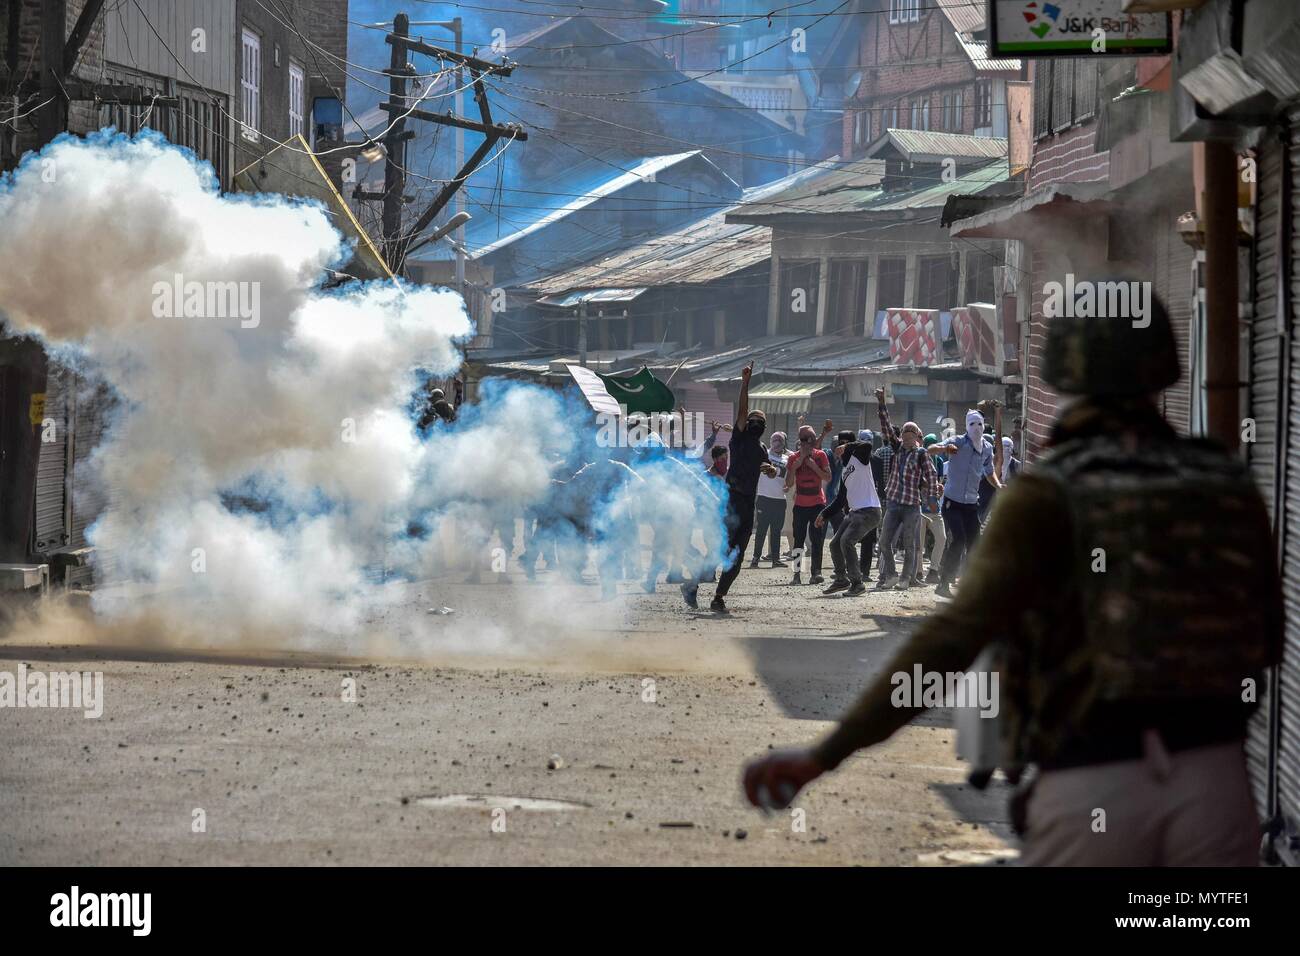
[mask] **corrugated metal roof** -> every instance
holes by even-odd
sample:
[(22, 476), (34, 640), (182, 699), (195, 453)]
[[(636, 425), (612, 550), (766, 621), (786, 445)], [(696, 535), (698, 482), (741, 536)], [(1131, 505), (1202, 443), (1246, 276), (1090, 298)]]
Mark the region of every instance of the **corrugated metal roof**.
[(544, 297), (538, 300), (539, 304), (564, 308), (576, 306), (584, 302), (592, 303), (611, 302), (626, 302), (634, 300), (647, 290), (643, 287), (638, 288), (603, 288), (574, 292), (560, 296)]
[[(725, 222), (725, 213), (741, 207), (742, 203), (616, 252), (592, 263), (532, 282), (525, 288), (544, 296), (552, 296), (572, 290), (607, 287), (619, 283), (647, 287), (703, 284), (766, 261), (771, 256), (771, 237), (769, 227)], [(746, 190), (743, 197), (746, 202), (773, 196), (816, 177), (824, 169), (808, 168), (768, 184)]]
[(470, 258), (476, 259), (484, 257), (573, 213), (607, 196), (638, 182), (646, 181), (661, 171), (702, 154), (698, 149), (681, 153), (647, 158), (628, 170), (614, 175), (607, 180), (592, 187), (582, 195), (562, 205), (524, 227), (470, 252)]
[(956, 37), (978, 72), (1019, 71), (1021, 66), (1020, 59), (991, 59), (988, 55), (988, 46), (986, 42), (972, 39), (959, 32)]
[(986, 0), (934, 0), (952, 25), (954, 29), (960, 33), (973, 33), (985, 29)]
[(719, 349), (675, 353), (649, 364), (652, 369), (671, 371), (681, 366), (680, 375), (698, 382), (720, 383), (738, 380), (744, 367), (753, 361), (755, 376), (769, 376), (783, 380), (828, 380), (841, 371), (888, 360), (888, 346), (861, 336), (826, 335), (822, 336), (785, 336), (764, 337), (739, 346), (730, 346)]
[(940, 163), (949, 158), (955, 159), (984, 160), (1007, 156), (1008, 142), (1005, 138), (987, 137), (923, 130), (899, 129), (889, 129), (868, 148), (866, 155), (875, 156), (891, 148), (910, 162)]
[(801, 382), (795, 383), (770, 382), (751, 386), (749, 394), (750, 409), (760, 409), (767, 413), (781, 415), (805, 413), (811, 411), (812, 400), (815, 395), (831, 389), (832, 385), (826, 382)]
[(864, 184), (857, 172), (839, 171), (828, 174), (815, 183), (810, 194), (795, 196), (788, 201), (786, 195), (782, 195), (769, 202), (743, 206), (730, 214), (734, 221), (806, 215), (889, 214), (913, 210), (943, 207), (950, 194), (977, 194), (984, 189), (1008, 179), (1006, 160), (997, 159), (989, 163), (966, 171), (949, 182), (942, 181), (918, 189), (886, 191), (871, 183)]

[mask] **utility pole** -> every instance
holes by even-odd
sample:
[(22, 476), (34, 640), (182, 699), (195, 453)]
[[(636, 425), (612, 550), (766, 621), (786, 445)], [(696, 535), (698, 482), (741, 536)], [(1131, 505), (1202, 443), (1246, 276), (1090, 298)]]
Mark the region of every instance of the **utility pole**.
[[(421, 22), (452, 30), (456, 37), (455, 51), (433, 46), (410, 36), (411, 19), (404, 13), (398, 13), (386, 41), (393, 49), (390, 59), (390, 100), (378, 105), (396, 121), (384, 141), (387, 153), (384, 194), (383, 235), (386, 257), (392, 273), (401, 275), (407, 254), (430, 239), (421, 236), (462, 187), (467, 177), (479, 166), (501, 139), (525, 141), (528, 137), (517, 124), (496, 124), (492, 118), (483, 77), (488, 75), (511, 76), (512, 66), (497, 64), (463, 53), (462, 20)], [(401, 190), (394, 188), (400, 179), (404, 187), (405, 142), (416, 134), (404, 128), (406, 118), (455, 127), (458, 170), (408, 229), (401, 224)], [(415, 70), (407, 61), (410, 53), (426, 55), (442, 64), (451, 63), (455, 97), (459, 102), (460, 75), (469, 72), (481, 119), (471, 120), (453, 112), (437, 113), (411, 107), (406, 83)], [(482, 133), (485, 139), (466, 160), (461, 158), (464, 129)], [(464, 254), (457, 252), (457, 284), (464, 288)], [(459, 238), (463, 240), (463, 208), (453, 218)], [(352, 196), (365, 200), (381, 198), (358, 187)]]
[[(397, 111), (392, 116), (391, 127), (384, 139), (386, 152), (385, 179), (383, 198), (382, 233), (385, 255), (391, 263), (402, 232), (402, 210), (405, 186), (405, 113), (410, 69), (405, 46), (395, 42), (391, 49), (389, 74), (390, 78), (390, 98)], [(405, 39), (409, 34), (409, 17), (404, 13), (399, 13), (394, 17), (393, 34)]]
[[(456, 258), (455, 280), (457, 293), (464, 297), (465, 275), (465, 234), (463, 222), (456, 230), (455, 254)], [(454, 107), (456, 115), (462, 115), (462, 90), (464, 74), (463, 68), (457, 68), (454, 79), (456, 91), (454, 99)], [(464, 165), (464, 130), (460, 127), (455, 128), (455, 165), (458, 170)], [(463, 55), (463, 19), (457, 16), (451, 22), (455, 40), (455, 53)], [(455, 210), (458, 218), (465, 212), (465, 190), (458, 190), (455, 196)]]

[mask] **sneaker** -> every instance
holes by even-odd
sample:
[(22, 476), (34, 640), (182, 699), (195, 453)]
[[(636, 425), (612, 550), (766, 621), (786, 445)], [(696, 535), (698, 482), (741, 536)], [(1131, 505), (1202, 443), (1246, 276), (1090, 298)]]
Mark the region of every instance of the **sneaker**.
[(936, 584), (940, 582), (940, 575), (938, 571), (933, 568), (932, 567), (924, 580), (926, 584)]
[(896, 576), (882, 577), (880, 580), (875, 586), (874, 590), (881, 591), (891, 589), (894, 587), (898, 580)]
[(925, 582), (923, 578), (919, 574), (911, 579), (911, 586), (915, 587), (919, 587), (924, 586)]
[(729, 614), (723, 598), (715, 596), (712, 600), (710, 606), (710, 610), (715, 613), (724, 615)]
[(814, 574), (810, 579), (809, 583), (812, 585), (821, 585), (824, 581), (824, 577), (819, 574)]
[(755, 558), (750, 561), (749, 565), (748, 565), (750, 569), (756, 569), (759, 564), (759, 559)]
[(857, 596), (866, 593), (867, 589), (862, 582), (853, 582), (848, 588), (845, 593), (845, 596)]
[(698, 609), (697, 597), (698, 587), (695, 583), (685, 583), (681, 585), (681, 590), (685, 604), (690, 608), (694, 609)]
[(822, 593), (829, 595), (849, 588), (851, 583), (847, 580), (840, 580), (836, 579), (831, 582), (829, 586), (824, 589)]
[(802, 584), (801, 577), (801, 573), (796, 570), (790, 583), (793, 586)]
[(771, 568), (776, 569), (780, 569), (787, 568), (789, 565), (784, 562), (780, 560), (773, 560), (771, 563)]
[(941, 581), (935, 591), (936, 596), (946, 598), (951, 598), (954, 596), (948, 584), (948, 583)]
[(894, 590), (909, 590), (913, 585), (912, 580), (904, 580), (900, 579), (894, 586)]

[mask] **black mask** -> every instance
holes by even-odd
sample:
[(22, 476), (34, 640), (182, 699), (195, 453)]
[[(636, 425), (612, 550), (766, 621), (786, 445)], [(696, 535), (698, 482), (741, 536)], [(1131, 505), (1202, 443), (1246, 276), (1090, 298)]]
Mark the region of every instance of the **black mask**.
[(747, 432), (755, 437), (761, 437), (765, 430), (765, 423), (758, 421), (749, 421), (747, 424)]

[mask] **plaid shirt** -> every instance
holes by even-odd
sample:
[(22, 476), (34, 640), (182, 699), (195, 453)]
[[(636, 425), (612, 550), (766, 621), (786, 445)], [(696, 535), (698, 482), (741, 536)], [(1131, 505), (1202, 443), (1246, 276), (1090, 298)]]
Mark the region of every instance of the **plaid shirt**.
[(895, 438), (886, 407), (882, 404), (878, 407), (882, 433), (893, 453), (886, 479), (885, 499), (904, 505), (921, 505), (928, 499), (939, 495), (938, 475), (930, 456), (920, 444), (910, 453), (902, 450), (900, 440)]

